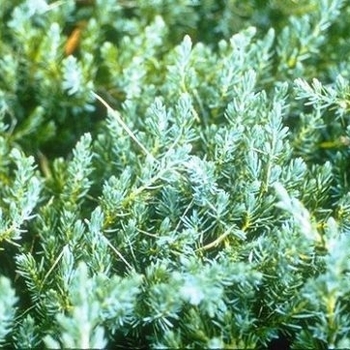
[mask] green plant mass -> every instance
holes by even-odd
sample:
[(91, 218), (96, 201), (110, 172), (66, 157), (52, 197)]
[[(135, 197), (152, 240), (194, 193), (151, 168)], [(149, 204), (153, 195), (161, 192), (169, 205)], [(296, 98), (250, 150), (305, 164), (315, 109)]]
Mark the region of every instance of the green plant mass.
[(291, 349), (333, 349), (350, 347), (350, 167), (350, 44), (349, 40), (350, 0), (13, 0), (0, 3), (0, 347), (29, 348), (251, 349), (262, 349), (283, 343)]

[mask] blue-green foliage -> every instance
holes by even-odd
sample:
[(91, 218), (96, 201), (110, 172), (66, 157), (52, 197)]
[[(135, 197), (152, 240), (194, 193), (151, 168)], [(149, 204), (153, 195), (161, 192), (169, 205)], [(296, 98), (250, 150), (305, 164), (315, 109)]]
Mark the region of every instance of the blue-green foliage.
[(96, 348), (115, 346), (166, 348), (255, 348), (268, 346), (275, 338), (286, 337), (293, 348), (349, 348), (349, 251), (350, 205), (349, 186), (350, 104), (348, 44), (349, 0), (293, 1), (249, 1), (183, 0), (133, 1), (97, 0), (73, 1), (17, 0), (1, 6), (0, 15), (0, 344), (13, 347)]

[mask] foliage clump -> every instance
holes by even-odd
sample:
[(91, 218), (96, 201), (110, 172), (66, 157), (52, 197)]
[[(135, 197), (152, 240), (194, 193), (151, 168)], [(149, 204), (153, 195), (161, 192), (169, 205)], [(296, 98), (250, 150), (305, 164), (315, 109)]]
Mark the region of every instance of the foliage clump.
[(112, 346), (136, 348), (260, 348), (284, 337), (292, 348), (350, 348), (349, 291), (350, 202), (349, 185), (350, 105), (348, 35), (350, 4), (348, 0), (295, 1), (137, 0), (64, 0), (60, 1), (18, 0), (1, 4), (0, 17), (0, 345), (21, 348), (45, 346), (51, 348), (102, 348)]

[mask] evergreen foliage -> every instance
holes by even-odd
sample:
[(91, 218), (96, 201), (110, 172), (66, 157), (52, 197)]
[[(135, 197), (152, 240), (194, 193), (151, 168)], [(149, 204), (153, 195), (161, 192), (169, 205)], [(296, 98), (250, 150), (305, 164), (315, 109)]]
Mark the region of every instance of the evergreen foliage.
[(272, 0), (268, 1), (208, 0), (18, 0), (1, 2), (0, 12), (0, 345), (18, 348), (101, 348), (110, 347), (151, 348), (208, 348), (247, 349), (268, 347), (274, 340), (285, 338), (293, 349), (350, 348), (349, 292), (350, 250), (350, 121), (349, 0)]

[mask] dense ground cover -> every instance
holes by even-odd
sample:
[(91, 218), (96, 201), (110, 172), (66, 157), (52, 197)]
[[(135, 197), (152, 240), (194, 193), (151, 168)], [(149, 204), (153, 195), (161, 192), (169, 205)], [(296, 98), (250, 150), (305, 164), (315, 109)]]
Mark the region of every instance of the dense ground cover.
[(264, 348), (277, 339), (285, 339), (292, 348), (350, 348), (349, 292), (350, 214), (349, 170), (350, 44), (348, 35), (350, 2), (338, 0), (273, 0), (269, 1), (203, 0), (56, 0), (18, 0), (3, 2), (0, 7), (0, 345), (21, 348), (37, 347), (94, 348), (122, 346), (149, 348)]

